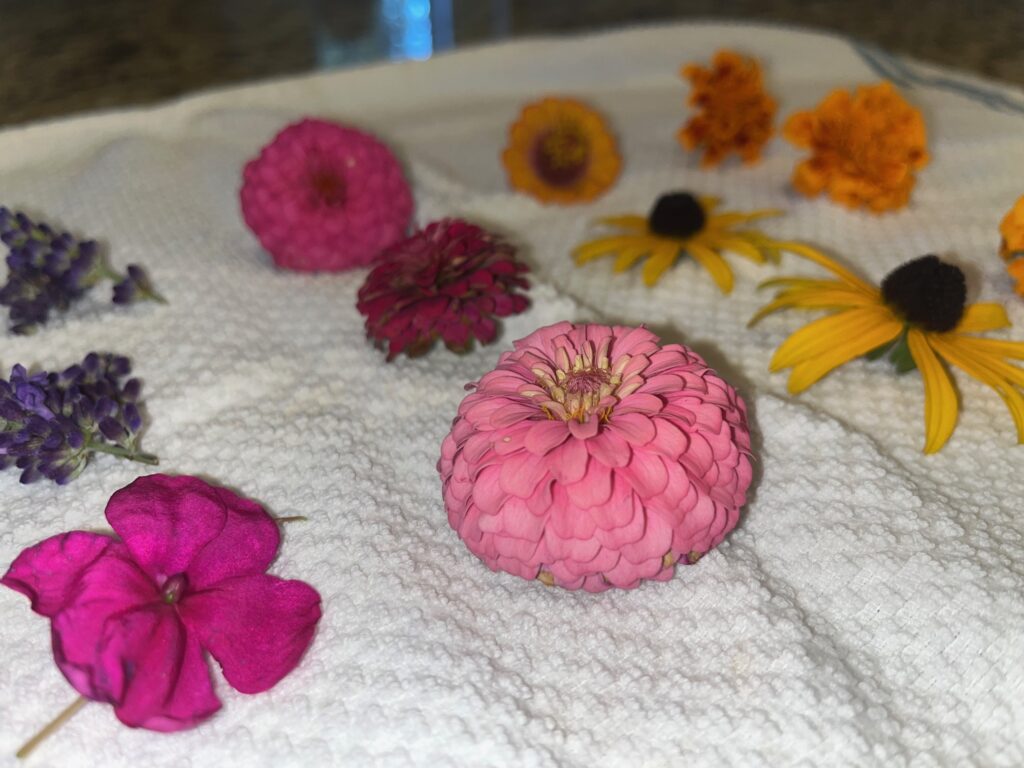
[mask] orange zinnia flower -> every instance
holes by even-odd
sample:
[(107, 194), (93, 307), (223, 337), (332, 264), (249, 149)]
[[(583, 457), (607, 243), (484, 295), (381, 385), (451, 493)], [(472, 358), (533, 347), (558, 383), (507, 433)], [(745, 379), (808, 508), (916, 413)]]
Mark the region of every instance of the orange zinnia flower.
[(543, 202), (566, 204), (590, 201), (600, 196), (615, 183), (621, 168), (621, 159), (613, 136), (603, 117), (590, 107), (576, 100), (560, 98), (547, 98), (524, 107), (517, 121), (510, 127), (509, 142), (501, 156), (511, 186), (532, 195)]
[(746, 164), (759, 161), (762, 148), (772, 135), (777, 102), (764, 91), (761, 67), (757, 61), (724, 49), (715, 54), (711, 69), (693, 63), (683, 67), (679, 73), (692, 82), (688, 104), (701, 110), (700, 114), (692, 117), (676, 136), (686, 150), (704, 147), (701, 165), (707, 167), (717, 165), (730, 153), (738, 153)]
[(852, 208), (867, 208), (874, 212), (898, 209), (906, 205), (916, 180), (914, 173), (928, 163), (925, 124), (919, 111), (905, 101), (890, 83), (884, 82), (876, 85), (859, 87), (854, 94), (837, 88), (814, 109), (796, 113), (789, 117), (783, 128), (784, 137), (798, 147), (811, 149), (811, 157), (797, 164), (792, 181), (798, 192), (810, 197), (826, 191), (834, 201)]
[(1002, 238), (1000, 249), (1001, 256), (1008, 262), (1007, 271), (1016, 280), (1015, 291), (1024, 297), (1024, 196), (1022, 196), (1003, 219), (1000, 225), (1000, 231)]

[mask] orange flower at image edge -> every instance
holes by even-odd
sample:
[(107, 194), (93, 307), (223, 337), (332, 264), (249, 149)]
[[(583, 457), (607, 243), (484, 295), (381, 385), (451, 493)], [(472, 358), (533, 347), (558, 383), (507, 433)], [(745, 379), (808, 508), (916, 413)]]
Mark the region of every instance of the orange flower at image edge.
[(613, 136), (603, 117), (590, 107), (576, 100), (559, 98), (547, 98), (524, 107), (517, 121), (510, 126), (509, 142), (501, 157), (511, 186), (547, 203), (570, 204), (591, 201), (606, 192), (616, 181), (621, 169), (621, 159)]
[(1019, 295), (1024, 296), (1024, 196), (1022, 196), (1003, 219), (1000, 225), (1000, 232), (1002, 236), (1000, 248), (1000, 254), (1007, 263), (1007, 271), (1016, 281), (1015, 290)]
[(915, 172), (926, 166), (929, 160), (926, 148), (926, 128), (920, 112), (908, 103), (890, 83), (884, 82), (876, 85), (859, 87), (854, 93), (839, 89), (832, 92), (814, 109), (795, 113), (788, 118), (783, 129), (783, 136), (797, 147), (810, 149), (812, 156), (796, 165), (792, 181), (797, 191), (809, 197), (825, 192), (836, 202), (851, 208), (866, 208), (876, 213), (902, 208), (907, 204), (916, 181)]
[(683, 148), (691, 151), (703, 147), (702, 167), (716, 166), (731, 153), (737, 153), (747, 165), (759, 161), (763, 147), (773, 134), (773, 124), (778, 104), (764, 89), (761, 67), (757, 60), (745, 57), (731, 51), (724, 50), (716, 53), (710, 69), (693, 63), (683, 67), (679, 73), (691, 82), (688, 104), (701, 110), (676, 135)]

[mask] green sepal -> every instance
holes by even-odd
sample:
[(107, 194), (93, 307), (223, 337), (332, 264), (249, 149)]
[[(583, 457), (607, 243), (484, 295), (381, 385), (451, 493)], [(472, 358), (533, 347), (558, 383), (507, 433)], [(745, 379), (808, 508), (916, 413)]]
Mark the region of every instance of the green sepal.
[(911, 355), (907, 339), (907, 330), (904, 329), (897, 341), (893, 344), (889, 357), (890, 362), (894, 365), (895, 369), (898, 374), (905, 374), (916, 369), (916, 363)]

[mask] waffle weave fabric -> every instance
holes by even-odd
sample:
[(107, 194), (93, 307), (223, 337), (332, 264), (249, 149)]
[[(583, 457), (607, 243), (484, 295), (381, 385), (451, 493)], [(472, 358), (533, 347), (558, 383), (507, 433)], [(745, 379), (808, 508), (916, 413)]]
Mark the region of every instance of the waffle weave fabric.
[[(170, 304), (111, 309), (98, 295), (30, 338), (2, 337), (0, 361), (59, 370), (95, 348), (129, 355), (143, 380), (151, 422), (143, 444), (162, 458), (162, 472), (202, 474), (258, 500), (275, 514), (309, 516), (287, 528), (275, 572), (307, 580), (324, 596), (320, 631), (303, 664), (269, 693), (245, 697), (218, 680), (224, 710), (196, 730), (170, 736), (124, 728), (103, 705), (89, 705), (32, 756), (38, 766), (744, 766), (1015, 766), (1024, 764), (1024, 459), (1001, 401), (975, 381), (957, 380), (965, 406), (957, 432), (940, 455), (923, 457), (922, 385), (916, 373), (897, 379), (882, 362), (855, 361), (796, 399), (785, 394), (785, 377), (766, 372), (772, 349), (806, 317), (780, 314), (747, 331), (745, 321), (766, 298), (754, 286), (777, 271), (734, 259), (738, 286), (725, 298), (694, 263), (682, 263), (650, 290), (636, 273), (612, 275), (610, 261), (574, 268), (568, 254), (596, 215), (645, 211), (660, 192), (680, 188), (722, 197), (731, 209), (783, 207), (789, 215), (763, 225), (773, 235), (807, 240), (843, 257), (873, 280), (912, 257), (935, 251), (967, 265), (975, 300), (1003, 301), (1016, 327), (1001, 337), (1024, 339), (1024, 312), (997, 257), (999, 220), (1024, 189), (1024, 94), (856, 48), (843, 39), (774, 28), (705, 25), (652, 28), (566, 40), (526, 41), (445, 56), (430, 61), (324, 74), (199, 95), (162, 108), (88, 117), (0, 132), (0, 167), (5, 203), (108, 243), (112, 264), (144, 263)], [(486, 569), (447, 525), (435, 463), (466, 383), (482, 376), (513, 339), (562, 319), (646, 323), (666, 342), (686, 342), (741, 391), (749, 406), (759, 459), (753, 494), (738, 527), (720, 547), (669, 582), (595, 595), (555, 590)], [(521, 244), (538, 277), (529, 312), (508, 320), (498, 343), (459, 358), (444, 351), (389, 364), (365, 341), (354, 301), (366, 271), (317, 276), (277, 271), (243, 224), (236, 199), (242, 167), (281, 127), (307, 114), (346, 121), (381, 135), (404, 159), (414, 185), (418, 222), (455, 214), (501, 230)], [(892, 77), (929, 120), (932, 156), (906, 211), (878, 218), (795, 196), (786, 183), (798, 153), (777, 140), (758, 166), (703, 172), (672, 138), (685, 117), (680, 63), (708, 59), (723, 46), (761, 58), (783, 114), (815, 105), (830, 89)], [(520, 105), (552, 91), (582, 97), (600, 107), (618, 129), (626, 165), (620, 184), (592, 206), (549, 209), (505, 190), (498, 154)], [(46, 623), (12, 590), (0, 591), (0, 765), (15, 765), (14, 749), (74, 697), (51, 659)], [(45, 536), (76, 528), (97, 529), (107, 497), (143, 472), (102, 456), (72, 486), (19, 485), (14, 472), (0, 474), (0, 564)], [(812, 266), (784, 256), (784, 274), (816, 273)]]

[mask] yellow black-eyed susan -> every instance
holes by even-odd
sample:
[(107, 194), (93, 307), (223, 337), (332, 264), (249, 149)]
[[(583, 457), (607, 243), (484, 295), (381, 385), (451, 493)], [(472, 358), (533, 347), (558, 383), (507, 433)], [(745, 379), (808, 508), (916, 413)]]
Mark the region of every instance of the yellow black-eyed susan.
[(618, 233), (591, 240), (574, 249), (573, 255), (578, 266), (609, 254), (615, 256), (614, 272), (625, 271), (644, 258), (643, 279), (648, 286), (653, 286), (681, 256), (688, 255), (705, 268), (723, 293), (730, 293), (734, 280), (732, 270), (721, 254), (730, 250), (761, 264), (767, 260), (777, 261), (779, 249), (786, 249), (787, 244), (775, 240), (756, 230), (739, 227), (759, 218), (780, 215), (781, 211), (768, 209), (745, 212), (715, 212), (721, 200), (711, 197), (698, 197), (684, 190), (663, 194), (656, 202), (648, 216), (634, 215), (618, 215), (599, 219), (598, 223), (618, 229)]
[(1018, 442), (1024, 442), (1024, 369), (1008, 361), (1024, 359), (1024, 342), (980, 338), (974, 335), (1011, 325), (1002, 305), (991, 303), (966, 304), (966, 286), (963, 271), (931, 254), (907, 262), (892, 272), (876, 287), (812, 248), (802, 247), (798, 253), (829, 270), (837, 279), (786, 277), (769, 280), (761, 285), (779, 288), (776, 297), (753, 317), (751, 325), (769, 313), (784, 309), (824, 309), (830, 312), (790, 335), (776, 351), (770, 363), (771, 371), (791, 369), (787, 387), (793, 395), (803, 391), (834, 369), (862, 355), (877, 358), (887, 355), (899, 371), (919, 370), (924, 384), (925, 453), (935, 453), (945, 445), (955, 428), (960, 406), (947, 365), (952, 365), (995, 390), (1008, 407), (1017, 428)]

